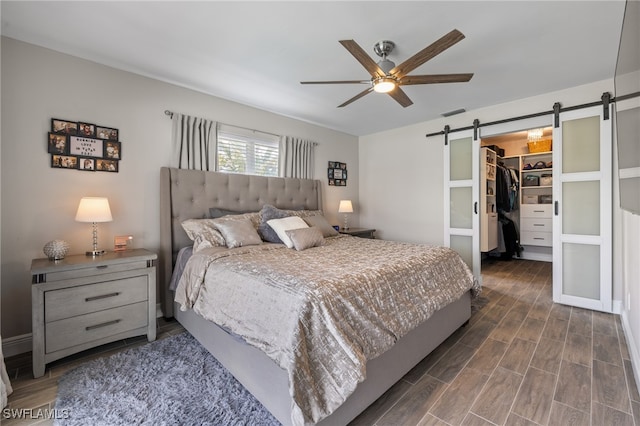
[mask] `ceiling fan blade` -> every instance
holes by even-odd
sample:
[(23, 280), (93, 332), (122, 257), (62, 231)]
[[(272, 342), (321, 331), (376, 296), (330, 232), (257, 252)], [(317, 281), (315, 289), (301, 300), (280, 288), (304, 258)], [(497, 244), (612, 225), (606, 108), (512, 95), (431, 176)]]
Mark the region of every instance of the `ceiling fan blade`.
[(458, 74), (438, 74), (428, 75), (406, 76), (400, 80), (399, 84), (404, 85), (429, 84), (446, 83), (467, 82), (473, 77), (474, 73), (462, 73)]
[(381, 77), (385, 76), (385, 74), (371, 57), (353, 40), (340, 40), (339, 42), (357, 59), (370, 74), (374, 78)]
[(338, 108), (344, 107), (368, 94), (369, 93), (373, 91), (373, 87), (370, 87), (355, 96), (338, 106)]
[(450, 32), (405, 61), (391, 70), (390, 73), (400, 79), (416, 68), (423, 64), (437, 55), (455, 44), (466, 37), (461, 32), (455, 29)]
[(391, 96), (391, 97), (397, 101), (400, 105), (406, 108), (414, 103), (411, 100), (406, 94), (400, 87), (396, 87), (395, 89), (387, 93)]
[(371, 80), (346, 80), (342, 81), (303, 81), (299, 83), (301, 84), (371, 84)]

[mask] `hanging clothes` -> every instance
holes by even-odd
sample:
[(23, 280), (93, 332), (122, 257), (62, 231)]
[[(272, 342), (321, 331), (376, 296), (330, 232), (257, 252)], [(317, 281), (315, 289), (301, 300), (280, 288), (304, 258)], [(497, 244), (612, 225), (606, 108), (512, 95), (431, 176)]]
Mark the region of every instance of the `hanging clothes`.
[(511, 211), (510, 192), (511, 184), (511, 175), (509, 171), (502, 165), (498, 163), (496, 171), (496, 202), (498, 211)]

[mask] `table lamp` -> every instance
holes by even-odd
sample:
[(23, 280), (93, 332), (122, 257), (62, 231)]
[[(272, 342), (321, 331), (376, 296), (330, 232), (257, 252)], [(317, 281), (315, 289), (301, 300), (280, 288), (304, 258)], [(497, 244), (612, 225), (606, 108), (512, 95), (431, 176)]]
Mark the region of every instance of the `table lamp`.
[(345, 213), (344, 218), (344, 225), (343, 229), (347, 230), (349, 229), (348, 224), (348, 217), (347, 213), (353, 213), (353, 208), (351, 200), (340, 200), (338, 212), (341, 213)]
[(113, 220), (110, 209), (108, 199), (103, 197), (83, 197), (80, 201), (76, 215), (75, 220), (79, 222), (88, 222), (92, 223), (93, 231), (93, 250), (85, 252), (87, 256), (96, 256), (103, 255), (106, 251), (98, 249), (97, 234), (97, 223), (102, 222), (109, 222)]

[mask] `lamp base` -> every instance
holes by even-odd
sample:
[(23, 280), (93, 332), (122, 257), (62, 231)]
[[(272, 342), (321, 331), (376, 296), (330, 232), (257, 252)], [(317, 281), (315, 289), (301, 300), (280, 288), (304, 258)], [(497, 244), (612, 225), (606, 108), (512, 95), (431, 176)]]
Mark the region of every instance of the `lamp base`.
[(87, 251), (85, 255), (90, 256), (94, 257), (103, 255), (107, 252), (104, 250), (93, 250), (91, 251)]

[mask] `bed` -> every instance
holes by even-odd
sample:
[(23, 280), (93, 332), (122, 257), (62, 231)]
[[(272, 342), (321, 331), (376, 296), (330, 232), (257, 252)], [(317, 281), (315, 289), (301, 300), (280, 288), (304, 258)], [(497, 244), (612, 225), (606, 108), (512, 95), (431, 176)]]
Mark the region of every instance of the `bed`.
[[(263, 177), (167, 168), (161, 168), (161, 228), (160, 279), (163, 290), (161, 299), (164, 316), (173, 316), (206, 348), (284, 425), (316, 423), (326, 425), (347, 424), (389, 388), (452, 333), (470, 318), (471, 291), (478, 291), (466, 267), (458, 279), (455, 299), (434, 311), (409, 330), (386, 332), (390, 325), (383, 324), (381, 330), (392, 342), (357, 343), (356, 350), (345, 349), (346, 355), (335, 353), (336, 377), (347, 376), (356, 383), (337, 396), (330, 395), (320, 411), (310, 409), (301, 402), (299, 377), (305, 377), (307, 368), (301, 368), (299, 363), (290, 367), (281, 361), (268, 337), (257, 343), (251, 327), (242, 328), (242, 321), (236, 321), (240, 329), (231, 329), (226, 321), (218, 321), (221, 326), (205, 318), (217, 319), (216, 314), (200, 309), (197, 314), (197, 296), (185, 295), (185, 284), (174, 294), (170, 287), (174, 266), (180, 250), (193, 244), (181, 225), (184, 220), (208, 218), (212, 208), (238, 212), (257, 212), (269, 204), (281, 209), (312, 211), (322, 211), (321, 181), (314, 180)], [(287, 273), (283, 256), (289, 256), (295, 251), (280, 245), (270, 245), (234, 248), (223, 254), (218, 248), (198, 252), (190, 262), (206, 261), (208, 265), (220, 266), (216, 262), (229, 261), (229, 268), (245, 261), (245, 256), (265, 257), (263, 266), (252, 266), (251, 270)], [(359, 243), (374, 258), (379, 250), (373, 241), (341, 235), (327, 238), (321, 246), (301, 252), (307, 257), (323, 251), (327, 256), (359, 251), (353, 248)], [(308, 310), (316, 317), (315, 324), (334, 332), (346, 319), (323, 306)], [(362, 357), (355, 355), (361, 347), (369, 355), (362, 361), (362, 372), (340, 371), (339, 362)], [(354, 279), (363, 287), (382, 273), (371, 269), (361, 278), (354, 275)], [(296, 339), (296, 356), (300, 347), (311, 343), (312, 329), (304, 328), (300, 342)], [(325, 370), (329, 370), (326, 355), (316, 354), (325, 345), (316, 345), (312, 356), (322, 360)], [(388, 242), (389, 258), (392, 251), (413, 249), (408, 245)], [(452, 257), (449, 249), (436, 249), (437, 255)], [(291, 303), (305, 298), (291, 290)], [(208, 275), (219, 280), (222, 269)], [(184, 309), (185, 300), (192, 300), (192, 309)], [(297, 268), (302, 278), (305, 267), (302, 262)], [(267, 300), (269, 296), (259, 295), (257, 300)], [(389, 316), (391, 323), (399, 322), (394, 316)], [(313, 281), (311, 275), (299, 281)], [(416, 317), (407, 307), (407, 316)], [(295, 308), (298, 315), (306, 308)], [(232, 288), (244, 287), (240, 281)], [(346, 344), (337, 344), (341, 352)], [(247, 312), (246, 322), (251, 323), (250, 316)], [(283, 322), (291, 321), (291, 313)], [(346, 299), (355, 299), (352, 292)], [(414, 286), (408, 286), (407, 291), (413, 291)], [(316, 319), (326, 318), (326, 324)], [(251, 299), (244, 294), (242, 301)], [(202, 293), (214, 294), (212, 289)], [(334, 281), (341, 281), (337, 274)], [(227, 298), (216, 296), (219, 301)]]

